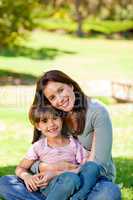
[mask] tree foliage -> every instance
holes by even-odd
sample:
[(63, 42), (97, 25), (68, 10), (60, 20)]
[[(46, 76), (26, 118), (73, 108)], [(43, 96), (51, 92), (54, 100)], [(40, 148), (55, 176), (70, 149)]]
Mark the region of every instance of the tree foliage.
[(35, 24), (35, 19), (40, 9), (41, 8), (38, 0), (34, 1), (35, 0), (25, 0), (27, 1), (21, 0), (14, 1), (10, 0), (0, 0), (0, 43), (1, 46), (4, 46), (13, 44), (16, 39), (16, 38), (25, 36), (26, 32), (33, 29)]
[(53, 15), (54, 17), (55, 13), (60, 12), (63, 7), (68, 13), (68, 10), (66, 10), (66, 7), (69, 7), (69, 15), (73, 20), (77, 22), (77, 33), (80, 37), (83, 33), (83, 21), (87, 19), (91, 19), (93, 18), (103, 20), (119, 20), (117, 21), (124, 20), (133, 20), (133, 0), (52, 0), (50, 1), (46, 0), (42, 0), (45, 5), (50, 6), (50, 4), (53, 9)]
[(61, 18), (59, 19), (67, 18), (72, 21), (76, 22), (77, 26), (77, 33), (80, 37), (83, 33), (83, 24), (84, 20), (88, 19), (113, 20), (123, 20), (121, 21), (128, 20), (133, 20), (133, 0), (50, 0), (52, 1), (46, 0), (19, 0), (15, 1), (9, 0), (0, 0), (0, 46), (13, 45), (16, 40), (16, 38), (20, 38), (25, 37), (27, 32), (33, 30), (36, 26), (38, 22), (38, 18), (42, 20), (52, 18)]

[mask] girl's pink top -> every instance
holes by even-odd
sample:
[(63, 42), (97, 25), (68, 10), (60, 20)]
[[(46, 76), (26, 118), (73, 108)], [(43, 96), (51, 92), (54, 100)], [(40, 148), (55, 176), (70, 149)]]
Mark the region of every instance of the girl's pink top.
[(81, 164), (85, 162), (89, 155), (89, 152), (83, 147), (82, 146), (76, 138), (75, 140), (72, 136), (68, 139), (70, 140), (69, 144), (61, 147), (52, 147), (48, 146), (47, 139), (48, 138), (42, 138), (33, 144), (27, 153), (25, 157), (26, 159), (31, 160), (39, 160), (49, 164), (55, 163), (61, 161), (67, 161), (74, 164)]

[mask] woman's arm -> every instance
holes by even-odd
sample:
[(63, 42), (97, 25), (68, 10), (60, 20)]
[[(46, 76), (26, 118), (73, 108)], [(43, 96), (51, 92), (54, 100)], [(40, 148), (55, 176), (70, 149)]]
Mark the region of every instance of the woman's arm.
[[(44, 162), (43, 161), (39, 167), (39, 170), (42, 171), (47, 172), (45, 171), (50, 171), (56, 174), (57, 173), (58, 175), (58, 171), (64, 171), (73, 170), (77, 168), (78, 166), (78, 165), (70, 163), (70, 162), (63, 160), (65, 161), (61, 161), (57, 163), (48, 164)], [(40, 167), (41, 165), (41, 169)]]
[(88, 155), (86, 161), (94, 161), (95, 154), (96, 142), (96, 138), (95, 133), (94, 131), (92, 141), (91, 150), (92, 151), (88, 152)]
[(104, 109), (98, 109), (94, 114), (92, 118), (92, 123), (94, 128), (95, 136), (95, 140), (94, 157), (94, 161), (98, 162), (100, 164), (106, 165), (111, 157), (112, 143), (112, 125), (108, 112)]
[(55, 176), (67, 171), (72, 172), (77, 171), (77, 170), (79, 166), (80, 165), (73, 164), (67, 161), (62, 161), (60, 162), (51, 164), (47, 164), (44, 162), (40, 163), (39, 168), (40, 173), (42, 174), (42, 173), (46, 174), (47, 172), (51, 172), (52, 175)]

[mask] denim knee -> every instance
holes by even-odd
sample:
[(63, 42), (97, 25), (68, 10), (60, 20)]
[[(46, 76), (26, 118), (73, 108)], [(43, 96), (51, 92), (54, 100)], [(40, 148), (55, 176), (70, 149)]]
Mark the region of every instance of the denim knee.
[(80, 171), (82, 172), (82, 171), (91, 173), (100, 174), (100, 169), (99, 165), (94, 162), (90, 161), (89, 161), (85, 163), (82, 167)]
[[(106, 183), (105, 193), (104, 191), (104, 197), (107, 197), (104, 199), (109, 200), (121, 200), (121, 193), (120, 189), (117, 184), (113, 184), (110, 182), (109, 181), (107, 185)], [(97, 199), (100, 200), (100, 198)]]
[[(15, 184), (19, 181), (18, 180), (17, 176), (13, 175), (8, 175), (0, 177), (0, 186), (7, 186), (5, 185)], [(1, 188), (2, 187), (0, 187), (0, 188)]]
[(13, 177), (11, 176), (4, 176), (0, 177), (0, 189), (2, 189), (2, 188), (7, 186), (5, 185), (8, 185), (10, 181), (10, 179)]
[(0, 177), (0, 196), (7, 192), (9, 188), (8, 188), (10, 184), (10, 182), (15, 181), (13, 177), (15, 176), (11, 176), (7, 175), (8, 176), (4, 176)]
[(63, 173), (60, 177), (59, 175), (58, 183), (59, 182), (65, 186), (65, 189), (69, 190), (67, 191), (72, 190), (78, 190), (80, 187), (80, 180), (79, 176), (75, 173), (71, 172), (67, 172)]
[(109, 181), (104, 181), (106, 182), (99, 183), (98, 182), (94, 188), (94, 191), (93, 189), (91, 194), (90, 192), (90, 196), (89, 194), (87, 200), (91, 199), (92, 200), (102, 200), (100, 199), (105, 200), (121, 200), (121, 193), (120, 189), (117, 184), (115, 184)]
[(121, 194), (121, 190), (119, 186), (116, 184), (114, 184), (114, 189), (116, 192), (115, 191), (116, 195), (116, 200), (121, 200), (122, 198)]
[[(3, 177), (0, 177), (0, 186), (3, 185), (5, 181), (3, 180), (5, 180), (5, 176), (1, 176)], [(2, 187), (0, 187), (0, 188), (1, 188)]]
[(3, 187), (7, 186), (6, 185), (4, 178), (5, 179), (4, 175), (3, 177), (0, 177), (0, 196), (1, 196), (3, 189)]
[[(106, 184), (106, 196), (107, 196), (106, 200), (121, 200), (122, 196), (121, 198), (121, 192), (119, 186), (116, 184), (112, 184), (110, 181), (107, 186)], [(108, 185), (108, 189), (107, 187)]]

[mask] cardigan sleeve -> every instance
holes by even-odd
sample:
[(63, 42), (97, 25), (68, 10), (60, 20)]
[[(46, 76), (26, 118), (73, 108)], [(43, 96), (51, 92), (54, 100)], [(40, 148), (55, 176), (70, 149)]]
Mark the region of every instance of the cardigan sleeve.
[(92, 125), (94, 129), (95, 133), (95, 144), (94, 157), (94, 161), (102, 165), (107, 165), (109, 160), (110, 160), (111, 156), (112, 144), (112, 125), (108, 111), (104, 108), (99, 108), (93, 113), (92, 120)]

